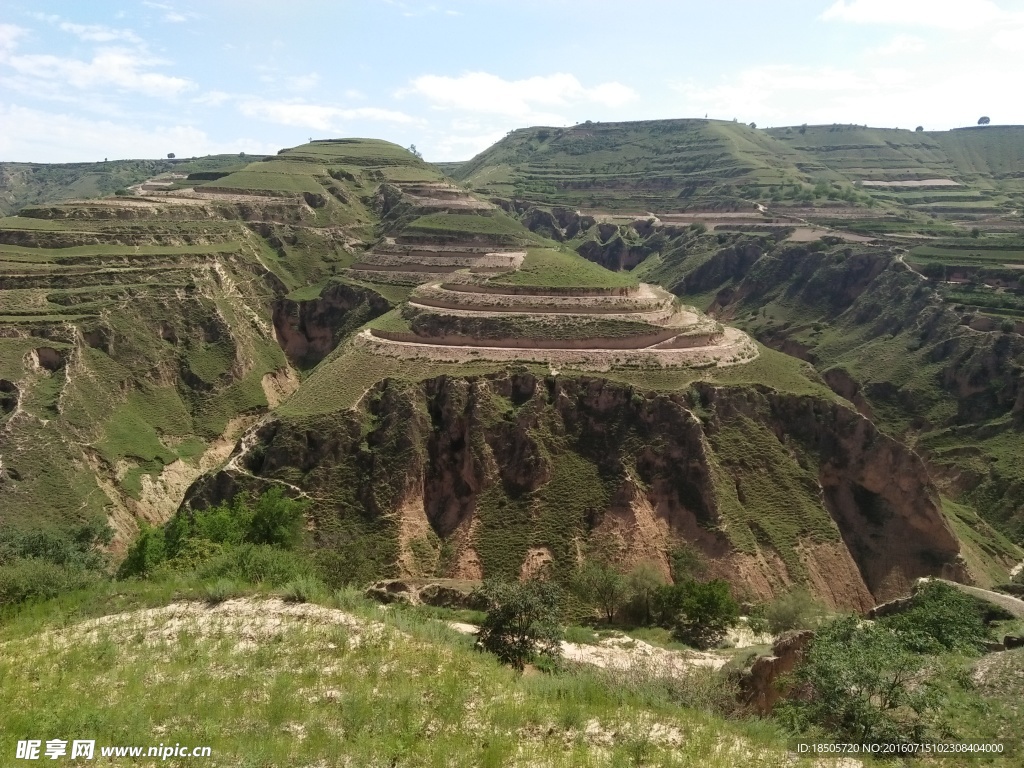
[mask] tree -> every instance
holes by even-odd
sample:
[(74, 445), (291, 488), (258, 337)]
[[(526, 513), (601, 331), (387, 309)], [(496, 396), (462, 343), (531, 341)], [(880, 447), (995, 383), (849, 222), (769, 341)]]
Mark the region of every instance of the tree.
[(628, 596), (628, 586), (625, 578), (610, 566), (602, 562), (588, 561), (576, 575), (575, 585), (578, 595), (585, 601), (598, 606), (609, 624), (613, 621), (615, 614)]
[(738, 605), (731, 595), (728, 582), (718, 579), (705, 583), (691, 581), (682, 585), (684, 595), (672, 629), (673, 638), (699, 649), (707, 649), (719, 642), (729, 628), (735, 624), (739, 615)]
[(408, 151), (413, 154), (416, 158), (422, 159), (422, 155), (417, 149), (415, 144), (410, 144)]
[(256, 503), (247, 538), (251, 543), (273, 545), (289, 549), (294, 548), (302, 540), (303, 522), (306, 503), (284, 497), (281, 487), (277, 486), (260, 496)]
[(127, 554), (118, 571), (119, 578), (126, 578), (134, 576), (144, 577), (150, 574), (154, 568), (165, 560), (165, 542), (163, 529), (153, 527), (144, 523), (138, 537), (128, 550)]
[(748, 126), (752, 129), (756, 129), (757, 127), (757, 126), (755, 122), (751, 122)]
[(478, 592), (490, 607), (479, 631), (477, 642), (479, 647), (494, 654), (504, 663), (520, 671), (539, 654), (555, 658), (560, 656), (561, 629), (558, 625), (560, 592), (551, 582), (531, 580), (523, 583), (486, 582)]
[(923, 132), (923, 126), (917, 126), (915, 130), (915, 132)]
[(978, 119), (977, 125), (981, 126), (989, 125), (991, 121), (988, 116), (983, 116)]
[(980, 236), (980, 229), (976, 227), (973, 227), (970, 233), (970, 236), (975, 239), (979, 238)]
[(646, 625), (651, 625), (653, 618), (653, 604), (657, 590), (665, 585), (665, 580), (660, 570), (652, 563), (647, 560), (636, 565), (626, 577), (630, 596), (630, 602), (639, 621)]
[(878, 625), (862, 625), (858, 617), (847, 617), (835, 621), (819, 630), (794, 677), (807, 693), (800, 700), (789, 702), (781, 708), (780, 715), (794, 719), (798, 725), (817, 724), (839, 737), (858, 742), (893, 742), (921, 740), (923, 726), (919, 716), (928, 707), (928, 692), (922, 685), (922, 658), (910, 652), (896, 633)]
[(173, 153), (168, 153), (167, 156), (168, 159), (173, 159), (176, 157), (175, 153), (171, 152)]

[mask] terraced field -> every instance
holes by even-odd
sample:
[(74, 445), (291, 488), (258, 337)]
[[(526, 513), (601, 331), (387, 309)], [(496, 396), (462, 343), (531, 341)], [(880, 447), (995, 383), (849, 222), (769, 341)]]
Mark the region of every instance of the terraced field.
[[(384, 142), (359, 141), (307, 146), (234, 170), (226, 162), (197, 167), (198, 179), (181, 178), (137, 184), (133, 194), (28, 207), (0, 221), (0, 480), (4, 492), (4, 526), (65, 529), (99, 519), (113, 522), (119, 547), (134, 535), (139, 520), (162, 521), (175, 510), (187, 486), (200, 472), (224, 459), (239, 431), (292, 392), (298, 383), (275, 329), (271, 311), (280, 297), (308, 286), (321, 286), (312, 299), (356, 261), (355, 252), (374, 241), (372, 194), (387, 174), (441, 180), (437, 173), (407, 152)], [(357, 290), (373, 292), (373, 284), (361, 283)]]

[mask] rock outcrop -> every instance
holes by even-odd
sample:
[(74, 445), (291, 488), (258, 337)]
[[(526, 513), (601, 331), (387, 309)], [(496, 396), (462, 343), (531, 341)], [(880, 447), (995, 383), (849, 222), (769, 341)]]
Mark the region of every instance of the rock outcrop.
[(780, 700), (792, 695), (795, 685), (782, 679), (797, 668), (814, 637), (814, 632), (809, 630), (786, 632), (774, 642), (771, 655), (756, 657), (749, 669), (740, 676), (741, 701), (760, 716), (769, 715)]

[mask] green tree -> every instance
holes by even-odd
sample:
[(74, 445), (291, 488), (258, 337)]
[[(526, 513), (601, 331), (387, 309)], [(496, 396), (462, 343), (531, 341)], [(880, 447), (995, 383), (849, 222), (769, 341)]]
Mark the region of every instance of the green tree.
[(989, 125), (991, 121), (988, 116), (983, 116), (979, 118), (977, 125), (982, 126)]
[(922, 740), (923, 726), (920, 715), (928, 708), (930, 699), (927, 689), (923, 685), (923, 658), (908, 650), (898, 635), (879, 625), (864, 624), (857, 617), (847, 617), (832, 622), (819, 630), (807, 652), (804, 662), (795, 673), (796, 681), (807, 693), (801, 700), (788, 702), (776, 711), (798, 727), (814, 724), (825, 728), (837, 737), (858, 742), (893, 742)]
[(795, 588), (789, 592), (776, 598), (765, 607), (764, 614), (767, 621), (769, 630), (774, 636), (789, 630), (802, 629), (812, 629), (819, 624), (825, 613), (824, 609), (805, 588)]
[(626, 576), (631, 605), (638, 620), (645, 625), (651, 625), (653, 621), (653, 609), (655, 597), (659, 589), (664, 586), (665, 580), (661, 572), (653, 562), (644, 561), (637, 564)]
[(674, 638), (695, 648), (704, 649), (711, 647), (721, 640), (728, 628), (735, 624), (739, 615), (738, 605), (731, 595), (729, 584), (723, 580), (718, 579), (705, 583), (690, 581), (683, 585), (684, 596), (680, 611), (676, 617), (672, 629), (672, 634)]
[(129, 549), (126, 556), (119, 569), (118, 578), (125, 578), (135, 576), (146, 576), (166, 558), (166, 549), (163, 529), (150, 526), (143, 523), (140, 533)]
[(281, 488), (277, 486), (260, 496), (255, 506), (247, 540), (253, 543), (279, 546), (286, 549), (294, 548), (301, 542), (302, 536), (304, 515), (307, 503), (285, 497)]
[(562, 632), (559, 623), (559, 607), (561, 593), (557, 586), (547, 581), (532, 580), (525, 582), (485, 582), (479, 593), (489, 606), (486, 617), (480, 628), (477, 642), (479, 647), (496, 655), (500, 661), (520, 671), (539, 654), (554, 658), (560, 657)]
[(574, 581), (575, 592), (586, 602), (599, 607), (608, 623), (612, 623), (615, 615), (628, 596), (628, 585), (625, 577), (605, 562), (589, 561), (577, 572)]

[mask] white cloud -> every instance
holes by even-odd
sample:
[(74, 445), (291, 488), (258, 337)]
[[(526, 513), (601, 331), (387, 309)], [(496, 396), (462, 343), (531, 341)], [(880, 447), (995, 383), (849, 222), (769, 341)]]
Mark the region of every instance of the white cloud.
[(178, 11), (175, 7), (166, 3), (145, 1), (141, 5), (157, 10), (163, 11), (162, 20), (171, 23), (182, 23), (199, 17), (196, 13)]
[(219, 106), (235, 98), (232, 94), (218, 90), (212, 90), (203, 93), (193, 99), (193, 102), (201, 105), (214, 107)]
[(341, 131), (345, 122), (359, 120), (405, 124), (417, 122), (415, 118), (401, 112), (373, 107), (343, 108), (335, 106), (286, 101), (276, 101), (257, 99), (245, 99), (240, 102), (239, 109), (245, 116), (283, 125), (308, 128), (324, 131)]
[(17, 45), (17, 41), (26, 34), (26, 30), (13, 24), (0, 23), (0, 57), (9, 52), (14, 50)]
[(820, 17), (827, 21), (842, 21), (863, 24), (875, 24), (932, 27), (960, 30), (980, 27), (1007, 16), (992, 0), (836, 0)]
[(193, 88), (194, 84), (186, 79), (148, 71), (153, 67), (166, 63), (137, 50), (118, 48), (103, 48), (98, 50), (90, 61), (59, 57), (47, 54), (13, 55), (4, 58), (2, 62), (24, 78), (51, 83), (66, 84), (78, 89), (91, 90), (110, 88), (139, 93), (150, 96), (173, 96)]
[(144, 42), (136, 33), (129, 29), (116, 29), (96, 24), (79, 24), (61, 20), (58, 25), (60, 30), (73, 34), (83, 41), (103, 43), (107, 42), (122, 41), (140, 45)]
[(614, 108), (623, 106), (636, 98), (635, 92), (627, 86), (616, 82), (603, 83), (590, 88), (585, 88), (573, 74), (561, 73), (518, 80), (507, 80), (487, 72), (472, 72), (456, 77), (425, 75), (413, 79), (408, 87), (395, 94), (400, 97), (412, 94), (424, 97), (436, 108), (505, 116), (529, 123), (543, 122), (564, 123), (566, 118), (548, 111), (553, 108), (566, 108), (593, 105)]
[(868, 56), (887, 57), (895, 57), (922, 53), (927, 49), (927, 45), (924, 40), (918, 37), (909, 35), (897, 35), (884, 44), (875, 48), (870, 49), (866, 52)]
[(1024, 79), (1024, 68), (1016, 55), (994, 51), (988, 56), (978, 56), (971, 49), (960, 51), (937, 50), (903, 66), (840, 68), (780, 65), (750, 68), (711, 84), (688, 82), (673, 87), (682, 96), (675, 109), (678, 114), (705, 114), (726, 120), (735, 117), (744, 122), (755, 121), (762, 126), (776, 125), (848, 123), (908, 128), (921, 124), (930, 129), (943, 129), (974, 124), (979, 114), (990, 114), (996, 122), (1024, 122), (1024, 103), (1006, 98), (1006, 83)]
[(505, 136), (506, 132), (499, 130), (490, 132), (470, 135), (457, 135), (449, 133), (445, 133), (429, 141), (428, 160), (435, 162), (451, 160), (467, 160), (495, 143)]
[(299, 91), (308, 91), (314, 89), (319, 83), (319, 75), (315, 72), (311, 72), (306, 74), (288, 78), (285, 83), (290, 90)]
[(214, 141), (203, 131), (191, 125), (152, 125), (149, 121), (139, 124), (126, 120), (113, 121), (87, 119), (75, 115), (45, 112), (13, 105), (0, 103), (0, 121), (5, 127), (0, 134), (0, 158), (25, 161), (67, 162), (122, 158), (147, 158), (162, 157), (173, 151), (180, 157), (225, 153), (273, 154), (278, 148), (263, 141), (241, 138), (230, 141)]

